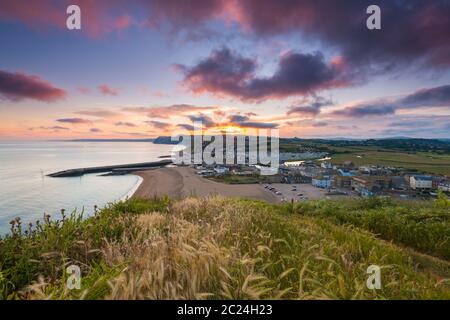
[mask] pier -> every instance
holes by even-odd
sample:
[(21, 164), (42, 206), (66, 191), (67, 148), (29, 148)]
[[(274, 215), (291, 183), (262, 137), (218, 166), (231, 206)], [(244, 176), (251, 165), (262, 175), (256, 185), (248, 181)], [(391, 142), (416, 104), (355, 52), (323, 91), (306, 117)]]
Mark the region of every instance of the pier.
[(56, 178), (61, 177), (77, 177), (82, 176), (85, 174), (99, 173), (103, 173), (126, 172), (138, 171), (162, 167), (172, 164), (172, 160), (160, 160), (162, 161), (130, 164), (117, 165), (82, 168), (72, 169), (57, 172), (49, 174), (47, 176)]

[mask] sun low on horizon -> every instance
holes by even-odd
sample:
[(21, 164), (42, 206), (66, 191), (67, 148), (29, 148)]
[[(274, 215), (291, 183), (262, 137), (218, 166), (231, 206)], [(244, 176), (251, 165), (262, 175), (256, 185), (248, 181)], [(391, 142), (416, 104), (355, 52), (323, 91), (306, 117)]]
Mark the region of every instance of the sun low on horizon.
[[(450, 137), (450, 70), (449, 6), (447, 1), (410, 1), (406, 8), (403, 2), (377, 1), (381, 17), (379, 29), (367, 28), (369, 1), (353, 1), (344, 7), (333, 1), (263, 1), (249, 0), (147, 1), (135, 0), (124, 6), (122, 1), (50, 1), (5, 0), (0, 3), (0, 38), (4, 45), (0, 53), (0, 140), (60, 139), (139, 139), (170, 135), (189, 128), (196, 121), (201, 121), (206, 128), (236, 134), (251, 129), (278, 129), (282, 137), (320, 138), (378, 138), (389, 137), (446, 138)], [(79, 28), (67, 28), (70, 13), (66, 10), (71, 4), (79, 8), (80, 19)]]

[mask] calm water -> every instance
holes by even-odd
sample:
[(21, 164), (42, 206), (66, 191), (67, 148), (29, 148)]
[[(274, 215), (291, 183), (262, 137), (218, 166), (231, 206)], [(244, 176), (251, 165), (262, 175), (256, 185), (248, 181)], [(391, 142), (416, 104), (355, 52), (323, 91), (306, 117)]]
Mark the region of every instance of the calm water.
[(84, 208), (86, 215), (92, 214), (94, 205), (101, 207), (108, 203), (124, 198), (132, 192), (140, 182), (141, 178), (133, 175), (102, 177), (97, 174), (86, 175), (82, 177), (64, 178), (53, 178), (45, 176), (50, 173), (66, 169), (95, 166), (144, 162), (161, 160), (158, 156), (169, 155), (173, 146), (156, 144), (145, 142), (0, 142), (0, 233), (3, 234), (9, 230), (9, 221), (16, 217), (21, 217), (24, 223), (33, 222), (38, 219), (42, 220), (43, 212), (48, 213), (56, 217), (63, 207), (68, 212), (76, 209), (80, 211)]

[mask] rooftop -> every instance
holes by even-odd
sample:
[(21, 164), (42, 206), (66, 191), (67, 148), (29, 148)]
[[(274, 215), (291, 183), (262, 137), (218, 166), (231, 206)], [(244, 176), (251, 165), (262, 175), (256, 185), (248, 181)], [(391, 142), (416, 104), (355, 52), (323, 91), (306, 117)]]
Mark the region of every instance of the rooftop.
[(428, 181), (432, 181), (432, 177), (431, 176), (419, 175), (415, 175), (413, 176), (415, 180)]

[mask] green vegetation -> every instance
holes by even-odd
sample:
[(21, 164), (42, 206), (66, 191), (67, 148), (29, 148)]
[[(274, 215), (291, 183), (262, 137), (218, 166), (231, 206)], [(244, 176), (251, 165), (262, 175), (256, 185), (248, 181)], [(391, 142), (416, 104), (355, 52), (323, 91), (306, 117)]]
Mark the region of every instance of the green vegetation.
[[(435, 243), (448, 242), (448, 201), (443, 198), (434, 203), (389, 203), (382, 199), (356, 200), (341, 204), (334, 202), (318, 201), (297, 205), (273, 205), (258, 201), (214, 197), (205, 199), (189, 198), (174, 202), (167, 199), (139, 200), (135, 199), (109, 206), (90, 218), (83, 220), (74, 214), (60, 221), (51, 221), (47, 218), (34, 230), (24, 232), (21, 225), (15, 222), (10, 235), (0, 241), (0, 298), (43, 299), (261, 299), (450, 299), (450, 267), (447, 261), (417, 253), (410, 248), (398, 247), (396, 243), (445, 257), (449, 251)], [(332, 215), (345, 210), (356, 213), (374, 215), (376, 210), (381, 211), (379, 225), (393, 226), (391, 243), (376, 238), (374, 234), (355, 227), (349, 224), (359, 225), (364, 229), (372, 229), (374, 225), (341, 219), (341, 214)], [(77, 263), (82, 269), (82, 289), (69, 291), (65, 287), (65, 266)], [(371, 290), (366, 287), (367, 267), (373, 264), (381, 266), (382, 290)], [(404, 235), (412, 231), (416, 238), (410, 242), (396, 235), (402, 222), (405, 226)], [(421, 228), (413, 228), (408, 225), (413, 220), (421, 221)], [(415, 214), (415, 218), (405, 218), (410, 213)], [(419, 245), (421, 237), (425, 240)]]
[(334, 140), (312, 139), (308, 140), (296, 139), (286, 139), (290, 142), (300, 142), (304, 144), (313, 144), (320, 147), (333, 148), (352, 148), (356, 147), (368, 149), (380, 149), (403, 152), (429, 152), (443, 154), (450, 154), (450, 140), (429, 139), (411, 138), (388, 138), (384, 139), (351, 140)]
[(211, 180), (223, 183), (230, 184), (246, 184), (269, 183), (277, 183), (281, 182), (281, 177), (278, 175), (265, 176), (261, 175), (253, 174), (255, 175), (232, 175), (228, 174), (226, 175), (210, 178)]
[(435, 174), (439, 174), (450, 175), (450, 155), (444, 155), (433, 153), (427, 153), (423, 152), (413, 153), (400, 152), (384, 150), (377, 150), (359, 147), (352, 147), (354, 148), (334, 149), (336, 153), (332, 155), (332, 163), (341, 164), (345, 161), (352, 161), (356, 166), (365, 165), (376, 165), (398, 167), (404, 168), (409, 170), (413, 170)]
[(79, 265), (83, 273), (92, 274), (98, 273), (103, 275), (107, 273), (114, 274), (114, 267), (106, 267), (103, 262), (101, 249), (105, 241), (118, 241), (135, 220), (135, 214), (147, 211), (160, 210), (168, 206), (168, 199), (149, 201), (136, 200), (109, 206), (100, 211), (93, 217), (86, 219), (81, 215), (74, 212), (67, 216), (62, 212), (62, 220), (50, 220), (49, 216), (45, 215), (42, 221), (37, 221), (35, 226), (22, 226), (19, 218), (11, 222), (11, 232), (4, 239), (0, 239), (0, 299), (14, 299), (20, 296), (19, 290), (37, 280), (39, 276), (53, 284), (59, 281), (64, 275), (65, 266), (72, 264)]
[(390, 198), (371, 198), (359, 200), (342, 199), (338, 201), (316, 201), (302, 202), (295, 205), (295, 212), (309, 216), (325, 218), (336, 224), (350, 224), (368, 230), (387, 240), (391, 240), (401, 245), (409, 247), (421, 252), (450, 260), (450, 202), (445, 195), (441, 194), (435, 203), (429, 202), (394, 201)]

